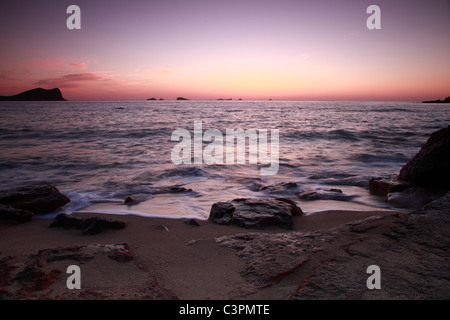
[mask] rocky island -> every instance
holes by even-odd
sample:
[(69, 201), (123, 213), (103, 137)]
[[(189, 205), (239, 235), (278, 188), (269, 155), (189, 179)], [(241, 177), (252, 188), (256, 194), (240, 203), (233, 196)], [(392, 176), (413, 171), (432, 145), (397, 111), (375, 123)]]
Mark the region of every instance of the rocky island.
[(16, 95), (8, 96), (0, 96), (0, 101), (68, 101), (64, 99), (61, 92), (59, 88), (49, 89), (36, 88), (31, 90), (20, 93)]
[(437, 100), (423, 101), (423, 103), (450, 103), (450, 96), (448, 97), (443, 100)]

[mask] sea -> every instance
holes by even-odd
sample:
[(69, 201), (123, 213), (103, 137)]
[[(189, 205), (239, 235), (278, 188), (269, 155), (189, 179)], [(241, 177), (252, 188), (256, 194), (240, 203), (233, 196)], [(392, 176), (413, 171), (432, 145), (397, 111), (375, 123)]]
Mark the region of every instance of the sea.
[[(213, 203), (241, 198), (257, 198), (262, 199), (282, 197), (294, 200), (306, 214), (327, 210), (385, 210), (396, 209), (381, 196), (371, 195), (368, 190), (369, 178), (396, 174), (409, 159), (417, 153), (432, 133), (450, 125), (450, 104), (426, 104), (410, 102), (312, 101), (174, 100), (122, 101), (0, 102), (0, 189), (8, 189), (35, 184), (48, 183), (54, 185), (72, 201), (45, 218), (52, 217), (59, 213), (90, 212), (114, 214), (131, 214), (149, 217), (188, 218), (207, 219)], [(272, 175), (261, 175), (262, 163), (194, 163), (174, 163), (172, 153), (182, 139), (173, 139), (172, 135), (178, 128), (194, 137), (195, 122), (202, 124), (202, 132), (211, 129), (226, 136), (227, 130), (255, 130), (259, 132), (278, 130), (278, 170)], [(212, 139), (201, 144), (201, 150), (206, 150)], [(314, 198), (298, 198), (307, 193), (319, 196)], [(133, 201), (124, 203), (129, 196)]]

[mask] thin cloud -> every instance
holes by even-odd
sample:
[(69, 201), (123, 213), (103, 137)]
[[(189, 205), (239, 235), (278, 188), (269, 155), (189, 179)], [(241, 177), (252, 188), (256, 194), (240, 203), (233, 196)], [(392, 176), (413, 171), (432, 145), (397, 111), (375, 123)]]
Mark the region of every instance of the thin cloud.
[(75, 88), (80, 86), (82, 82), (103, 81), (108, 82), (113, 80), (94, 73), (77, 73), (75, 74), (67, 74), (59, 77), (46, 79), (42, 79), (34, 82), (35, 85), (47, 87), (72, 88)]
[(73, 62), (75, 63), (70, 63), (71, 66), (75, 66), (76, 67), (85, 70), (83, 69), (87, 69), (88, 64), (83, 62), (78, 62), (80, 63)]

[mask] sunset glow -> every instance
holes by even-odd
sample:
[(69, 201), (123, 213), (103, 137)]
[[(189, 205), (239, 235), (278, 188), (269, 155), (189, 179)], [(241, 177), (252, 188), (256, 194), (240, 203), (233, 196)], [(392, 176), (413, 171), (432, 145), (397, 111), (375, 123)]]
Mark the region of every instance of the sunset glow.
[[(238, 0), (222, 1), (91, 1), (79, 0), (75, 2), (81, 9), (81, 30), (68, 30), (66, 8), (73, 3), (68, 1), (46, 1), (32, 2), (20, 0), (3, 5), (0, 15), (0, 95), (12, 95), (35, 87), (60, 88), (67, 100), (143, 100), (151, 97), (169, 99), (183, 96), (193, 99), (210, 99), (225, 98), (240, 99), (325, 100), (416, 100), (444, 98), (449, 95), (450, 85), (450, 2), (445, 0), (425, 1), (307, 1), (293, 0), (271, 1)], [(375, 2), (381, 9), (381, 30), (370, 30), (366, 27), (367, 7)]]

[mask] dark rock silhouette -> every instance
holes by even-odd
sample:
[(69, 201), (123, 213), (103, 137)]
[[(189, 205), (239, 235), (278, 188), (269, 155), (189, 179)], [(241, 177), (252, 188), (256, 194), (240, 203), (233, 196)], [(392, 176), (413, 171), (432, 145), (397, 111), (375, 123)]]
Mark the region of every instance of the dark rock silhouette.
[(39, 88), (34, 89), (30, 90), (20, 93), (16, 95), (8, 96), (0, 96), (0, 101), (68, 101), (63, 98), (61, 91), (57, 88), (51, 89), (50, 90)]
[(450, 103), (450, 96), (448, 97), (443, 100), (437, 100), (423, 101), (423, 103)]
[(50, 213), (61, 207), (71, 201), (68, 197), (59, 192), (59, 191), (54, 185), (39, 185), (35, 186), (30, 186), (7, 190), (0, 191), (0, 204), (2, 204), (17, 209), (29, 211), (38, 214)]
[(58, 227), (62, 227), (66, 229), (74, 228), (82, 230), (83, 235), (92, 235), (100, 233), (105, 229), (112, 229), (117, 230), (125, 228), (126, 224), (125, 222), (118, 220), (106, 219), (98, 217), (86, 218), (86, 219), (75, 217), (71, 217), (65, 214), (58, 214), (55, 218), (49, 227), (51, 228)]
[(218, 202), (213, 204), (210, 211), (209, 220), (221, 225), (235, 225), (246, 228), (255, 228), (260, 229), (266, 226), (276, 226), (288, 230), (292, 229), (292, 216), (303, 214), (301, 209), (292, 201), (285, 199), (233, 199), (235, 200), (224, 202)]
[(411, 182), (413, 185), (439, 187), (450, 187), (450, 124), (448, 127), (433, 133), (425, 144), (417, 154), (411, 159), (407, 163), (400, 171), (398, 176), (398, 180)]
[(146, 100), (150, 101), (154, 101), (158, 99), (154, 98), (149, 98)]
[(31, 219), (34, 214), (32, 212), (24, 210), (18, 209), (13, 208), (5, 205), (0, 204), (0, 219), (2, 220), (6, 220), (12, 222), (18, 223), (22, 223)]
[(176, 101), (177, 100), (189, 100), (189, 99), (182, 97), (177, 97)]
[(396, 174), (385, 177), (370, 178), (369, 183), (369, 187), (370, 193), (380, 195), (386, 195), (388, 202), (399, 207), (410, 208), (419, 208), (428, 203), (440, 197), (450, 189), (450, 125), (448, 127), (433, 133), (417, 154), (406, 163), (397, 176)]

